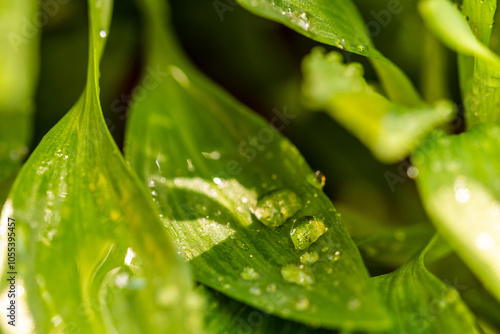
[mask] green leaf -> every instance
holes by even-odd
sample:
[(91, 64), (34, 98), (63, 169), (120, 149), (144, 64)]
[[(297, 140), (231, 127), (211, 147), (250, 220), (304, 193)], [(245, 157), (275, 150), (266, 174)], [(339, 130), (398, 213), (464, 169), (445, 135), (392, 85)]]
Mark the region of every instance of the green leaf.
[(480, 2), (474, 1), (464, 1), (463, 8), (464, 14), (468, 16), (469, 23), (452, 2), (448, 0), (425, 0), (420, 3), (420, 9), (423, 19), (429, 27), (446, 45), (460, 54), (459, 61), (460, 79), (468, 128), (471, 128), (474, 124), (484, 122), (500, 122), (500, 108), (497, 102), (500, 97), (499, 79), (500, 75), (500, 58), (488, 48), (497, 2), (492, 0), (488, 0)]
[(380, 276), (373, 278), (378, 287), (382, 291), (388, 306), (393, 311), (396, 324), (394, 330), (388, 333), (481, 333), (477, 326), (473, 315), (461, 299), (459, 293), (453, 288), (446, 285), (426, 269), (424, 262), (426, 255), (436, 242), (436, 237), (426, 248), (393, 273)]
[(304, 83), (304, 94), (319, 107), (325, 107), (331, 116), (350, 131), (373, 152), (378, 159), (385, 162), (396, 162), (406, 157), (433, 128), (450, 120), (454, 113), (454, 109), (448, 102), (442, 101), (438, 103), (433, 107), (427, 106), (416, 108), (410, 108), (391, 102), (368, 85), (363, 76), (363, 69), (359, 63), (343, 64), (341, 55), (337, 53), (324, 54), (323, 48), (317, 48), (303, 61)]
[[(218, 292), (207, 288), (203, 286), (199, 286), (197, 291), (204, 296), (207, 301), (208, 306), (205, 316), (205, 331), (212, 334), (235, 334), (248, 333), (257, 334), (280, 333), (308, 334), (312, 333), (319, 334), (323, 334), (334, 333), (334, 331), (313, 328), (290, 321), (287, 321), (241, 303)], [(297, 306), (304, 308), (308, 308), (308, 299), (297, 300)]]
[[(190, 262), (197, 280), (238, 300), (270, 313), (301, 322), (335, 328), (386, 329), (390, 324), (384, 309), (370, 283), (360, 255), (330, 201), (321, 190), (323, 179), (313, 172), (294, 146), (273, 128), (272, 124), (282, 130), (295, 117), (277, 108), (270, 124), (258, 117), (207, 79), (188, 63), (165, 25), (163, 3), (150, 0), (142, 2), (149, 41), (145, 77), (135, 92), (139, 97), (133, 100), (126, 141), (126, 157), (150, 191), (161, 212), (162, 219), (183, 256)], [(296, 303), (303, 299), (308, 299), (308, 308)], [(310, 258), (303, 264), (299, 259), (308, 252)], [(358, 307), (351, 309), (347, 307), (354, 299)]]
[(408, 106), (418, 106), (422, 104), (421, 99), (410, 81), (400, 69), (378, 51), (373, 44), (367, 32), (362, 18), (351, 0), (308, 0), (237, 0), (242, 6), (257, 15), (279, 22), (308, 37), (319, 42), (334, 46), (358, 54), (369, 57), (379, 76), (389, 97), (396, 102)]
[(446, 136), (441, 133), (434, 134), (415, 153), (412, 159), (419, 172), (417, 184), (427, 211), (441, 234), (496, 297), (500, 299), (500, 264), (498, 254), (500, 254), (500, 213), (499, 209), (500, 189), (498, 178), (500, 171), (500, 128), (495, 125), (477, 125), (468, 132), (455, 136)]
[[(88, 81), (82, 97), (63, 119), (46, 135), (20, 171), (2, 213), (0, 230), (1, 268), (3, 275), (10, 271), (17, 271), (16, 284), (25, 286), (31, 316), (20, 320), (27, 327), (31, 317), (37, 332), (44, 333), (60, 332), (105, 333), (199, 333), (201, 317), (197, 312), (199, 298), (190, 290), (192, 283), (185, 267), (175, 253), (174, 247), (164, 231), (151, 200), (125, 162), (106, 127), (99, 102), (98, 63), (103, 49), (111, 15), (112, 1), (97, 1), (89, 0), (90, 30)], [(11, 238), (15, 238), (16, 264), (7, 263), (7, 246), (13, 247)], [(10, 218), (15, 219), (15, 227), (9, 227)], [(7, 278), (3, 276), (2, 285), (7, 284)], [(34, 332), (28, 325), (26, 332)]]
[(38, 69), (38, 56), (39, 30), (36, 24), (27, 27), (25, 18), (34, 18), (38, 7), (38, 1), (34, 0), (22, 1), (16, 1), (0, 0), (0, 43), (2, 50), (0, 54), (0, 181), (17, 171), (28, 152), (29, 143), (31, 139), (32, 125), (33, 101)]
[(372, 235), (356, 240), (356, 243), (366, 263), (382, 264), (397, 267), (403, 264), (413, 255), (425, 245), (435, 232), (430, 223), (422, 223), (403, 227), (390, 231)]

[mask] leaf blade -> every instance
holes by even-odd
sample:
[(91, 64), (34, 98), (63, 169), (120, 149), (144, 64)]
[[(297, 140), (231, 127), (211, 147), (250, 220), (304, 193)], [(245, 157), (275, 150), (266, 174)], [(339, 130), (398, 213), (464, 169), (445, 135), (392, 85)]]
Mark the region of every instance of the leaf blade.
[[(158, 2), (143, 2), (146, 21), (152, 24), (149, 28), (150, 47), (147, 68), (166, 72), (161, 81), (146, 91), (147, 95), (133, 104), (125, 146), (126, 157), (143, 182), (150, 187), (150, 191), (158, 206), (164, 222), (185, 258), (190, 262), (197, 280), (235, 299), (284, 318), (329, 327), (362, 328), (385, 328), (390, 325), (383, 309), (377, 305), (377, 296), (371, 289), (367, 274), (357, 250), (327, 197), (320, 190), (314, 174), (294, 146), (268, 124), (248, 110), (204, 77), (185, 60), (169, 32), (161, 15), (165, 10)], [(311, 265), (300, 266), (299, 258), (303, 252), (295, 249), (290, 236), (292, 221), (275, 228), (267, 227), (256, 219), (256, 205), (267, 195), (275, 196), (278, 190), (287, 192), (279, 196), (299, 198), (302, 208), (296, 213), (287, 206), (279, 207), (280, 215), (289, 218), (315, 216), (328, 230), (308, 249), (322, 259)], [(277, 127), (286, 126), (292, 117), (284, 111), (277, 111), (273, 124)], [(345, 307), (350, 300), (358, 297), (362, 306), (353, 311)], [(297, 299), (308, 298), (310, 306), (304, 309), (296, 307)], [(334, 275), (342, 288), (332, 285), (332, 279), (326, 270)], [(144, 90), (150, 77), (146, 74), (140, 89)], [(340, 260), (333, 255), (340, 250)], [(356, 284), (351, 284), (352, 277), (356, 277)]]

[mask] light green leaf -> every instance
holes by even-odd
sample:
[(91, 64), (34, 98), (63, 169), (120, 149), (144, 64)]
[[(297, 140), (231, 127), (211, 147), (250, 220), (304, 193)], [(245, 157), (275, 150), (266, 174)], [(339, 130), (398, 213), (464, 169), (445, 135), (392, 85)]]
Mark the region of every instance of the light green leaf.
[(479, 122), (500, 122), (500, 108), (497, 103), (500, 96), (500, 58), (488, 48), (496, 5), (496, 1), (490, 0), (482, 1), (464, 1), (463, 8), (464, 13), (469, 19), (469, 23), (455, 5), (450, 0), (425, 0), (420, 3), (420, 9), (423, 19), (429, 27), (446, 45), (460, 54), (459, 61), (460, 79), (466, 114), (468, 128)]
[(500, 173), (500, 164), (497, 159), (500, 155), (500, 128), (495, 125), (478, 125), (466, 133), (456, 136), (446, 136), (441, 133), (434, 134), (415, 153), (412, 159), (419, 172), (417, 183), (425, 206), (441, 235), (442, 235), (495, 296), (500, 299), (500, 213), (499, 209), (500, 191), (499, 177)]
[[(177, 242), (181, 252), (191, 265), (197, 280), (238, 300), (270, 313), (301, 322), (335, 328), (385, 329), (390, 325), (386, 314), (369, 282), (368, 275), (357, 250), (330, 201), (321, 190), (323, 180), (312, 171), (294, 146), (267, 123), (208, 80), (187, 62), (165, 24), (163, 2), (142, 1), (149, 40), (145, 77), (136, 90), (140, 97), (133, 101), (126, 141), (126, 157), (150, 191), (159, 208), (168, 231)], [(276, 111), (271, 124), (282, 130), (295, 116), (286, 113), (286, 109)], [(297, 306), (297, 300), (308, 299), (308, 307)], [(353, 299), (358, 307), (348, 308)], [(300, 263), (300, 257), (309, 252)]]
[[(112, 0), (100, 1), (89, 0), (90, 34), (88, 82), (82, 97), (63, 119), (46, 135), (20, 171), (2, 213), (0, 231), (0, 267), (4, 276), (8, 272), (17, 272), (15, 283), (26, 288), (31, 316), (18, 319), (26, 333), (38, 332), (43, 333), (71, 333), (77, 330), (82, 333), (199, 333), (201, 317), (196, 311), (200, 300), (191, 290), (190, 277), (163, 229), (152, 203), (125, 162), (106, 127), (99, 102), (98, 65), (111, 18)], [(7, 263), (7, 245), (10, 252), (15, 238), (15, 264)], [(7, 279), (2, 275), (2, 286), (6, 287)], [(20, 309), (26, 308), (26, 304), (20, 300)], [(2, 295), (6, 298), (6, 290), (2, 289)], [(15, 219), (15, 228), (10, 226)]]
[(476, 324), (475, 318), (461, 299), (459, 293), (453, 288), (446, 285), (426, 269), (424, 262), (426, 255), (436, 242), (436, 237), (426, 248), (393, 273), (372, 278), (383, 293), (387, 304), (394, 314), (396, 325), (392, 333), (481, 333)]
[(34, 18), (38, 7), (38, 0), (17, 1), (0, 0), (0, 43), (2, 50), (0, 54), (0, 182), (19, 169), (22, 162), (27, 154), (32, 132), (32, 125), (33, 101), (38, 69), (38, 56), (39, 30), (36, 24), (28, 25), (26, 18)]
[(373, 152), (376, 157), (385, 162), (396, 162), (407, 156), (432, 129), (450, 120), (454, 113), (454, 109), (448, 102), (442, 101), (438, 103), (433, 107), (427, 106), (416, 108), (410, 108), (393, 103), (370, 87), (363, 77), (363, 69), (359, 63), (344, 64), (341, 55), (337, 53), (330, 53), (325, 55), (321, 48), (316, 48), (304, 61), (303, 65), (304, 79), (304, 94), (319, 107), (325, 107), (331, 116), (350, 131)]
[(314, 40), (365, 56), (369, 57), (379, 76), (389, 97), (396, 102), (408, 106), (418, 106), (422, 104), (421, 99), (412, 84), (402, 71), (375, 48), (366, 30), (362, 17), (351, 0), (237, 0), (242, 6), (255, 14), (281, 23)]

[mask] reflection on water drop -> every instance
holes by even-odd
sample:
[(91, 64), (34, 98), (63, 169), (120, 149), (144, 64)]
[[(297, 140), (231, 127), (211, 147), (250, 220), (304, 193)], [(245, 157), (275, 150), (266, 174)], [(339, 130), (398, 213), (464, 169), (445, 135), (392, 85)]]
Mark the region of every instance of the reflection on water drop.
[(106, 31), (105, 30), (101, 30), (100, 33), (99, 32), (101, 38), (105, 38), (107, 35)]
[(314, 277), (311, 269), (303, 265), (291, 264), (282, 267), (281, 272), (283, 278), (288, 282), (303, 286), (309, 286), (314, 284)]
[(127, 250), (127, 253), (124, 262), (126, 265), (130, 266), (134, 257), (135, 257), (135, 253), (133, 252), (132, 248), (129, 247)]
[(259, 278), (259, 273), (254, 270), (256, 269), (249, 267), (245, 267), (242, 271), (240, 275), (244, 280), (249, 280), (247, 281), (254, 280), (255, 280)]
[(466, 185), (465, 178), (461, 177), (456, 180), (456, 181), (454, 185), (455, 192), (455, 196), (456, 200), (460, 203), (464, 203), (468, 202), (471, 196), (471, 192), (469, 188), (468, 189)]
[(488, 250), (492, 249), (495, 245), (495, 241), (491, 235), (489, 233), (483, 232), (478, 235), (475, 239), (475, 244), (478, 249), (483, 250)]
[(312, 264), (318, 261), (319, 257), (318, 253), (314, 251), (312, 252), (307, 252), (300, 256), (300, 262), (303, 264)]
[(407, 170), (407, 176), (412, 179), (416, 179), (418, 177), (419, 173), (419, 172), (418, 168), (414, 166), (410, 166)]
[(291, 230), (290, 233), (291, 238), (294, 245), (297, 250), (306, 250), (316, 241), (325, 233), (327, 229), (322, 221), (312, 216), (305, 216), (295, 221)]
[(280, 190), (273, 191), (263, 196), (258, 202), (254, 214), (263, 224), (269, 227), (276, 227), (281, 225), (303, 207), (300, 199), (293, 191), (286, 189), (282, 189)]

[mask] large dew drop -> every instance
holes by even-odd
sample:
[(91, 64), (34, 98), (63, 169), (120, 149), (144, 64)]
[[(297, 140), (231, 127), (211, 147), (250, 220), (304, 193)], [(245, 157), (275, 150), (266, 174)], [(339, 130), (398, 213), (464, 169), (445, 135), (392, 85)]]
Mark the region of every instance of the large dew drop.
[(264, 196), (258, 201), (256, 209), (254, 211), (255, 216), (265, 225), (269, 227), (276, 227), (281, 225), (303, 207), (300, 199), (293, 191), (286, 189), (282, 189), (280, 190), (272, 191)]
[(281, 272), (283, 278), (288, 282), (303, 286), (309, 286), (314, 284), (314, 277), (311, 269), (303, 265), (291, 264), (282, 267)]
[(297, 250), (305, 250), (309, 248), (311, 244), (318, 240), (319, 237), (325, 233), (327, 229), (322, 221), (314, 217), (310, 216), (305, 216), (297, 220), (296, 220), (290, 232), (291, 239), (294, 245)]

